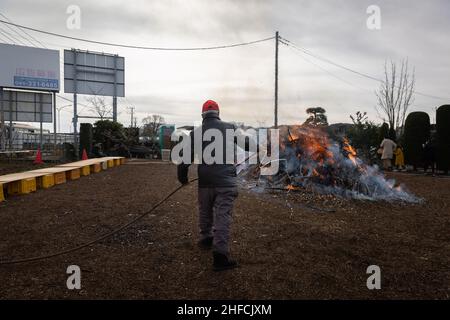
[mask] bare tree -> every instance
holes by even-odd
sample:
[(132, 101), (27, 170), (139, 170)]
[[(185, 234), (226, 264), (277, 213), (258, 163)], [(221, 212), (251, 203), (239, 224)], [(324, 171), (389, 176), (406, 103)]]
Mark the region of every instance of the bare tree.
[(142, 120), (143, 126), (143, 136), (150, 137), (148, 138), (154, 139), (158, 135), (158, 131), (161, 126), (165, 123), (165, 119), (162, 116), (158, 115), (151, 115), (146, 117)]
[(397, 66), (394, 62), (390, 61), (390, 70), (387, 63), (385, 63), (385, 79), (376, 93), (377, 99), (377, 110), (383, 120), (389, 123), (390, 128), (396, 129), (403, 127), (408, 109), (414, 100), (415, 76), (415, 71), (410, 72), (407, 59), (402, 60), (399, 75), (397, 72)]
[(104, 97), (95, 96), (91, 96), (85, 99), (92, 105), (92, 107), (91, 111), (97, 114), (100, 118), (102, 120), (107, 117), (112, 115), (112, 108), (107, 105)]

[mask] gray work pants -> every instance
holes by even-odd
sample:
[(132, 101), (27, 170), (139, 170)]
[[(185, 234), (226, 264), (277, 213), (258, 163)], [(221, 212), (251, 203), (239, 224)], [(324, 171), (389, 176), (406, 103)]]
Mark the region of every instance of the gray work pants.
[(233, 204), (238, 195), (237, 187), (200, 187), (198, 190), (199, 216), (200, 240), (210, 237), (214, 237), (213, 244), (213, 250), (220, 253), (225, 254), (229, 254), (229, 246), (230, 228), (232, 220), (232, 214)]

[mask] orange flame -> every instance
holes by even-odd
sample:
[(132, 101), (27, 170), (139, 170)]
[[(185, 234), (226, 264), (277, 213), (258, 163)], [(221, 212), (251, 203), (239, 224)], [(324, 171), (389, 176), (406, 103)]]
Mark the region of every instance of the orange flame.
[(356, 151), (349, 143), (348, 139), (346, 138), (344, 138), (344, 144), (343, 149), (347, 151), (348, 153), (348, 158), (352, 161), (355, 166), (357, 165), (356, 159), (356, 155), (357, 155)]

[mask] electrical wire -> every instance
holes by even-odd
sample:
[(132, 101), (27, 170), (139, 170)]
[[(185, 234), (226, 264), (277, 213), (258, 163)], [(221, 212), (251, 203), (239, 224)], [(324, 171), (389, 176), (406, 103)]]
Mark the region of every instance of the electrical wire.
[(298, 51), (294, 51), (294, 48), (290, 46), (286, 43), (281, 40), (280, 41), (280, 42), (286, 45), (291, 51), (296, 53), (300, 57), (307, 62), (320, 69), (332, 77), (355, 88), (366, 91), (370, 91), (369, 89), (363, 88), (356, 85), (336, 75), (328, 70), (317, 64), (312, 61), (299, 53)]
[[(284, 41), (286, 45), (290, 46), (304, 53), (317, 59), (333, 65), (337, 67), (341, 68), (347, 71), (369, 79), (377, 82), (384, 83), (384, 80), (372, 76), (358, 71), (325, 58), (313, 53), (310, 51), (295, 44), (291, 41), (280, 36), (280, 38)], [(450, 100), (450, 98), (446, 97), (442, 97), (428, 94), (414, 90), (413, 92), (418, 95), (435, 99), (444, 100)]]
[[(26, 43), (22, 41), (23, 40), (17, 38), (17, 35), (7, 32), (5, 29), (1, 28), (0, 29), (1, 29), (3, 33), (5, 33), (18, 42), (22, 45), (26, 45)], [(15, 33), (17, 33), (11, 26), (7, 25), (6, 26), (6, 27)], [(20, 34), (19, 37), (21, 37)]]
[(0, 34), (1, 34), (8, 39), (13, 42), (13, 44), (17, 45), (17, 42), (4, 31), (5, 30), (0, 27)]
[(267, 38), (257, 40), (253, 41), (234, 44), (205, 47), (176, 48), (164, 47), (157, 47), (139, 46), (114, 43), (99, 41), (81, 38), (69, 36), (52, 32), (42, 30), (18, 24), (0, 19), (0, 22), (4, 24), (15, 26), (19, 28), (24, 29), (35, 32), (53, 36), (67, 39), (96, 44), (110, 46), (126, 48), (133, 49), (152, 50), (173, 51), (187, 51), (206, 50), (210, 50), (230, 48), (250, 45), (274, 39), (274, 36)]
[[(44, 44), (25, 31), (18, 27), (15, 27), (27, 36), (33, 40), (37, 43), (41, 45), (42, 47), (47, 48)], [(2, 16), (10, 22), (12, 23), (14, 22), (10, 19), (4, 14), (0, 12), (1, 17)], [(34, 46), (35, 46), (29, 39), (28, 41)]]
[(0, 40), (4, 43), (8, 43), (8, 39), (7, 41), (0, 33)]

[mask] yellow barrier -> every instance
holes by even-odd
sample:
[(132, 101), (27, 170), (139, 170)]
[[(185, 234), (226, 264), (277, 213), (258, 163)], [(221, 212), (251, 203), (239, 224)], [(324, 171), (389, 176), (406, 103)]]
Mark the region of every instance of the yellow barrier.
[(66, 182), (66, 173), (64, 172), (57, 172), (59, 173), (54, 173), (54, 181), (56, 185), (61, 184)]
[(55, 185), (55, 177), (53, 174), (49, 174), (37, 178), (37, 184), (38, 188), (41, 188), (46, 189), (51, 187)]
[(86, 176), (90, 174), (90, 166), (88, 165), (86, 166), (84, 166), (80, 168), (80, 171), (82, 172), (80, 172), (82, 176)]
[(11, 174), (3, 175), (0, 176), (0, 202), (5, 200), (6, 195), (25, 194), (36, 191), (37, 188), (47, 189), (55, 185), (65, 183), (67, 179), (72, 180), (79, 179), (81, 175), (86, 176), (93, 172), (99, 172), (115, 166), (118, 166), (125, 163), (125, 159), (120, 157), (102, 157), (74, 162), (52, 167)]
[(21, 180), (12, 182), (7, 184), (8, 190), (8, 194), (10, 195), (23, 194), (27, 194), (31, 192), (36, 191), (36, 179), (34, 178), (29, 178)]
[(66, 171), (66, 179), (71, 180), (75, 180), (80, 178), (80, 171), (77, 167), (77, 169), (73, 169), (68, 171)]
[(101, 171), (101, 165), (100, 163), (96, 163), (92, 165), (91, 164), (91, 168), (92, 172), (97, 173)]

